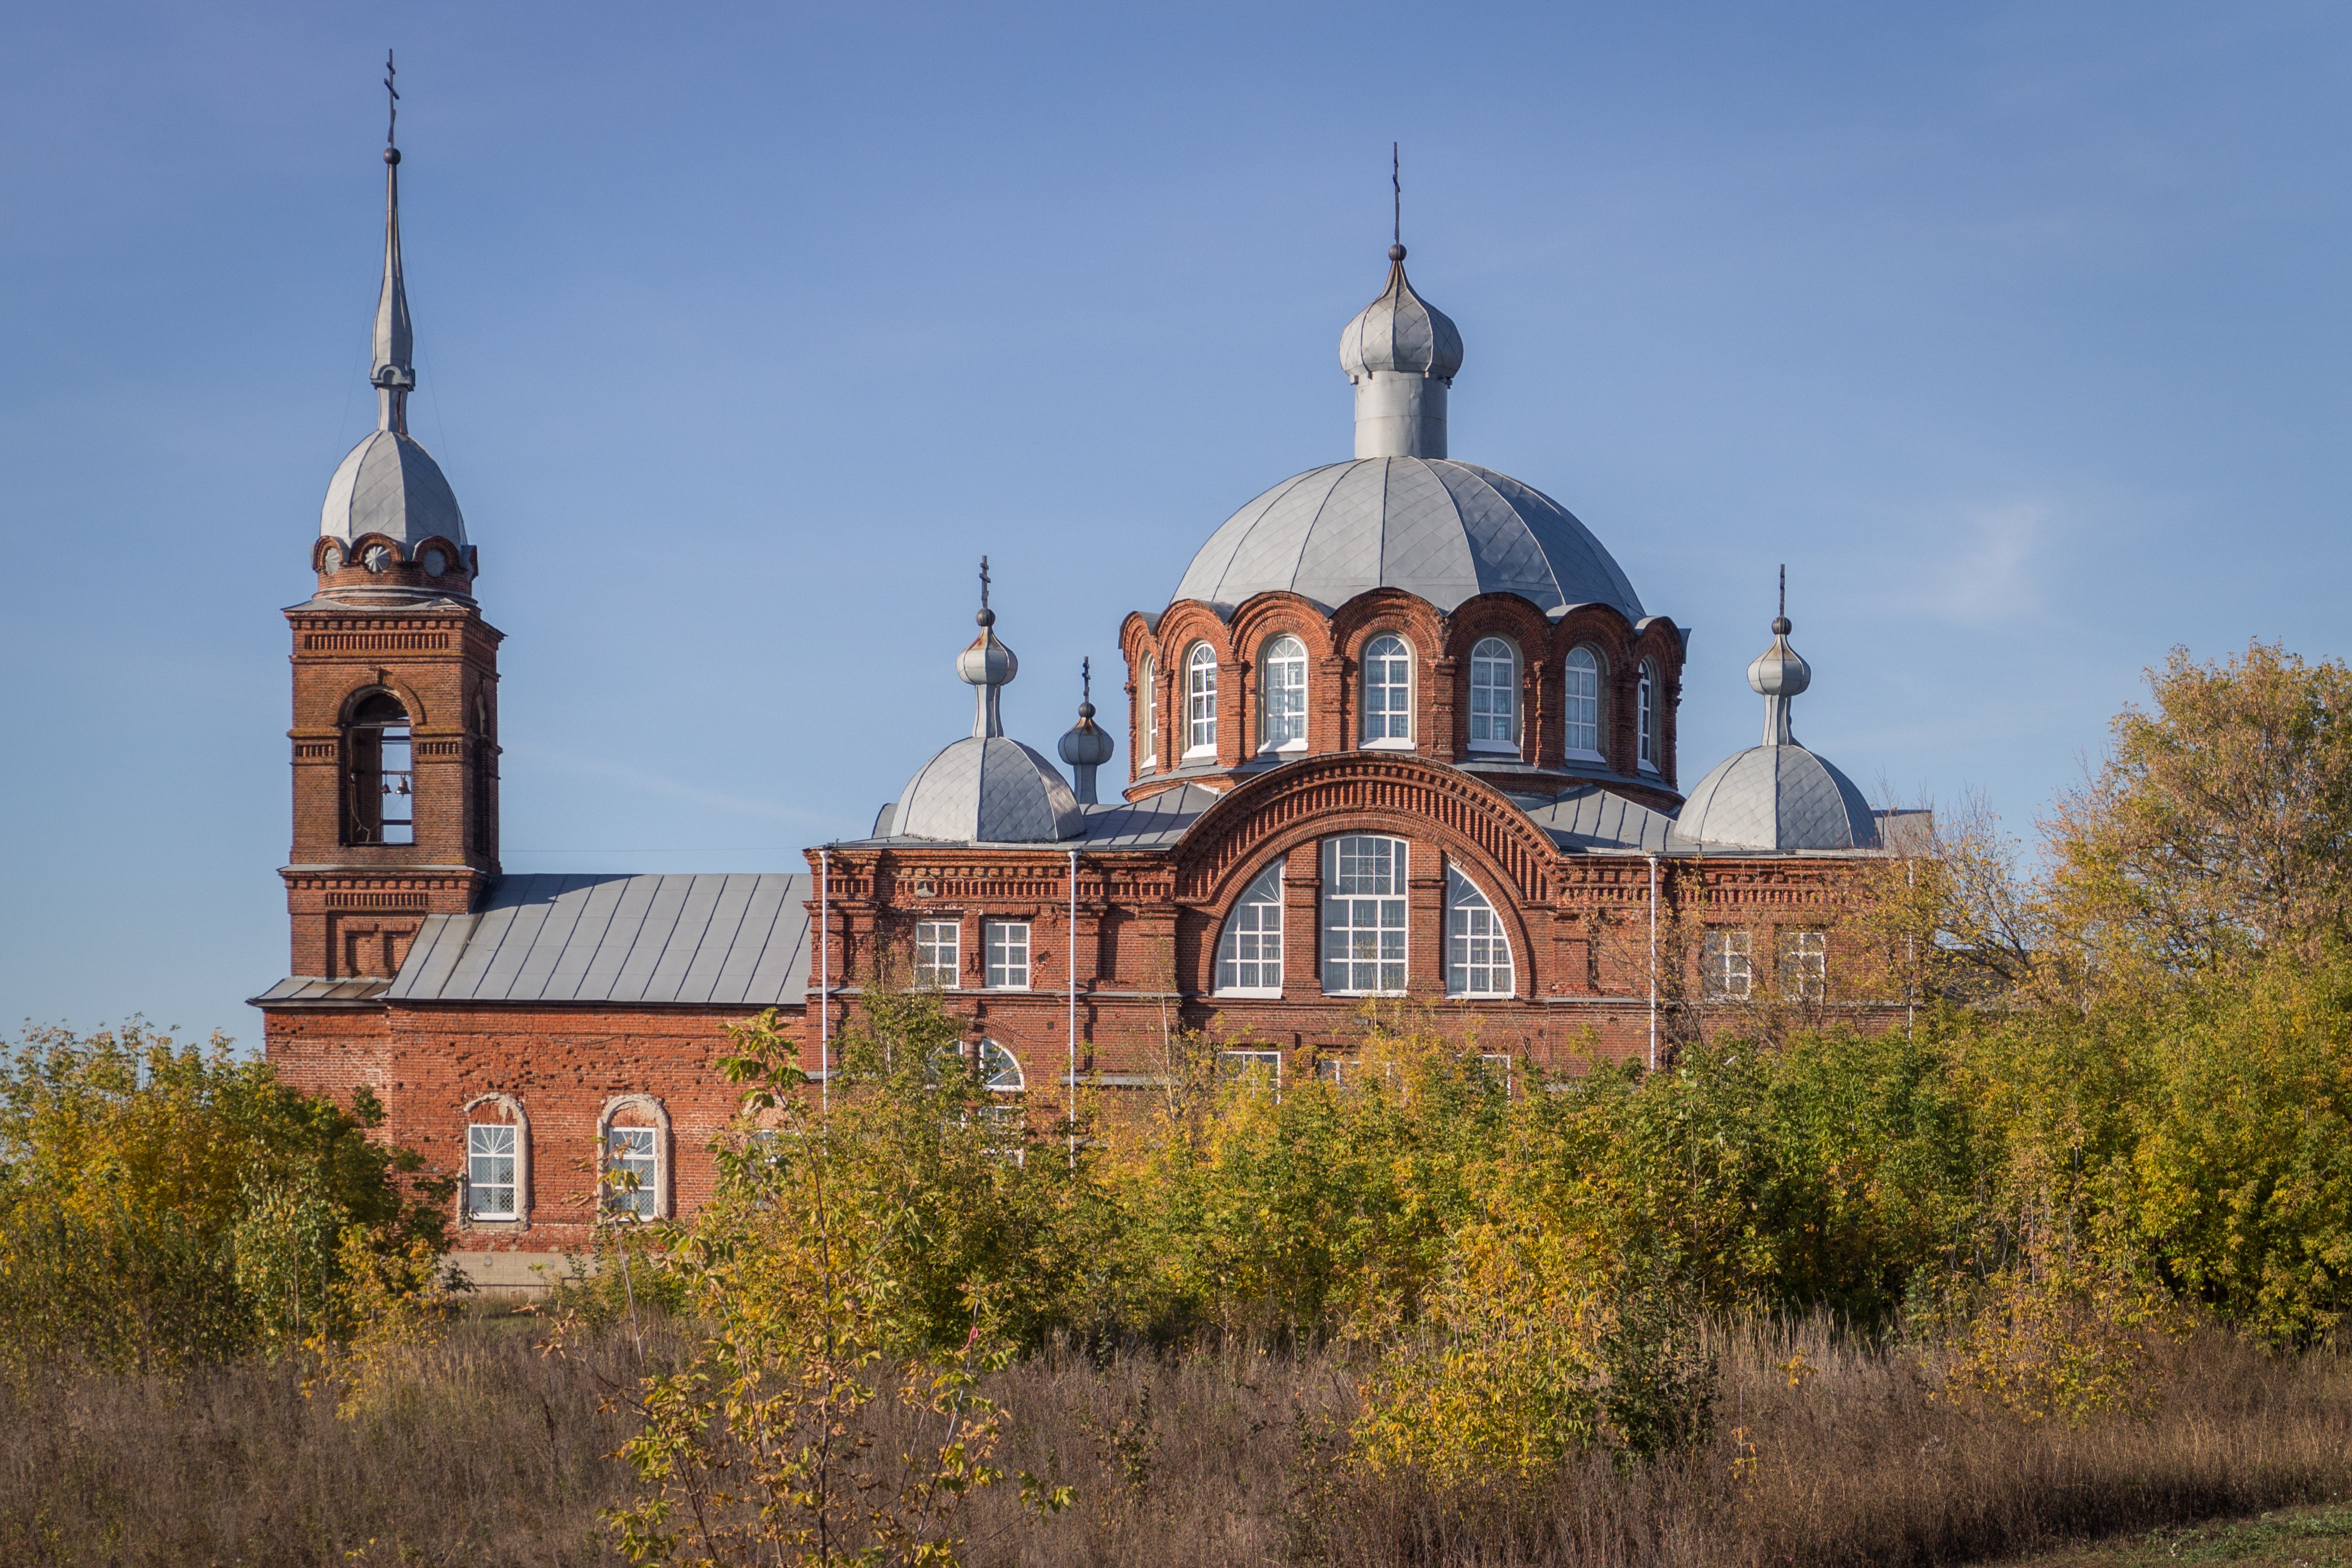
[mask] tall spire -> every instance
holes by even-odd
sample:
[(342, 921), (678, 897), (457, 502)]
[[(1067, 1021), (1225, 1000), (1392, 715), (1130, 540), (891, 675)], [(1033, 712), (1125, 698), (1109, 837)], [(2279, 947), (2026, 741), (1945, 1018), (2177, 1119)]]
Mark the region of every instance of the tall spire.
[(383, 279), (373, 328), (373, 362), (370, 378), (379, 393), (379, 429), (405, 435), (405, 400), (417, 382), (413, 364), (413, 337), (403, 274), (399, 225), (397, 169), (402, 158), (395, 143), (398, 95), (394, 83), (396, 73), (392, 51), (388, 50), (385, 85), (388, 95), (387, 143), (383, 156), (387, 169), (385, 240)]
[(1793, 625), (1786, 616), (1786, 564), (1780, 567), (1779, 611), (1770, 627), (1775, 641), (1750, 665), (1747, 675), (1752, 689), (1766, 699), (1766, 711), (1762, 742), (1766, 746), (1794, 746), (1791, 713), (1793, 699), (1810, 687), (1810, 666), (1787, 641)]
[(1000, 710), (1000, 692), (1017, 674), (1017, 658), (992, 631), (996, 617), (988, 603), (990, 571), (987, 558), (982, 556), (980, 566), (981, 606), (974, 619), (981, 629), (980, 636), (958, 656), (959, 677), (976, 687), (976, 710), (973, 735), (975, 738), (1001, 737), (1004, 735)]

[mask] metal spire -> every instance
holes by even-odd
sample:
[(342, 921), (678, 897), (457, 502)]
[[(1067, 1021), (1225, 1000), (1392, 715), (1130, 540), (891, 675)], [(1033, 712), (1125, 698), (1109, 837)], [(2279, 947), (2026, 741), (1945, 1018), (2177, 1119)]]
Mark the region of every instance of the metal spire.
[(413, 335), (404, 288), (400, 244), (397, 175), (401, 154), (394, 142), (398, 99), (393, 53), (388, 49), (384, 83), (388, 95), (387, 143), (383, 156), (387, 168), (384, 274), (373, 329), (373, 361), (370, 380), (379, 392), (379, 429), (404, 435), (406, 395), (416, 386), (413, 360)]
[(1401, 158), (1398, 142), (1392, 141), (1392, 183), (1393, 214), (1392, 244), (1401, 247)]
[(982, 739), (1003, 736), (1000, 707), (1000, 690), (1017, 674), (1017, 659), (992, 630), (997, 617), (988, 602), (991, 578), (988, 559), (982, 557), (980, 573), (982, 606), (974, 617), (981, 634), (958, 656), (959, 677), (976, 687), (976, 708), (973, 736)]

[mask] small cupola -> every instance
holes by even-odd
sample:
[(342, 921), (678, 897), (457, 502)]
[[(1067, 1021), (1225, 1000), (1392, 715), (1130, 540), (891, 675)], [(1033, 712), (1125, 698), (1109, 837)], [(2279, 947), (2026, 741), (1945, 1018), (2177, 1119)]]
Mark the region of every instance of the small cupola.
[(1079, 805), (1098, 805), (1097, 770), (1110, 759), (1115, 747), (1111, 735), (1095, 723), (1096, 710), (1090, 696), (1090, 659), (1082, 661), (1082, 701), (1078, 707), (1076, 723), (1062, 736), (1057, 747), (1061, 759), (1072, 768), (1076, 785), (1076, 796)]
[(1463, 361), (1463, 340), (1454, 322), (1414, 292), (1404, 269), (1405, 247), (1399, 242), (1390, 247), (1391, 268), (1386, 289), (1344, 327), (1339, 346), (1339, 363), (1356, 388), (1355, 455), (1360, 458), (1387, 456), (1446, 457), (1446, 393)]

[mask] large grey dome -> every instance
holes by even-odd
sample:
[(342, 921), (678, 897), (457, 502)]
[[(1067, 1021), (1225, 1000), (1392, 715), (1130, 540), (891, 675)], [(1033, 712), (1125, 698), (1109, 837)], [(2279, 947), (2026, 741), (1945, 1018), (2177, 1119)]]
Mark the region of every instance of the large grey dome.
[(1071, 787), (1043, 756), (1020, 742), (999, 735), (961, 738), (939, 753), (911, 779), (899, 797), (894, 831), (905, 836), (959, 842), (1052, 842), (1082, 835), (1084, 822)]
[(1669, 834), (1669, 843), (1685, 847), (1793, 852), (1877, 849), (1880, 845), (1875, 816), (1859, 789), (1832, 763), (1799, 745), (1762, 745), (1734, 755), (1713, 768), (1690, 790)]
[(399, 543), (404, 550), (436, 536), (464, 550), (467, 541), (463, 517), (451, 487), (429, 453), (404, 432), (379, 428), (352, 450), (335, 471), (321, 511), (321, 535), (349, 545), (363, 535), (377, 534)]
[(1547, 612), (1580, 603), (1605, 602), (1637, 622), (1644, 613), (1632, 586), (1611, 555), (1580, 522), (1551, 498), (1513, 478), (1474, 465), (1417, 456), (1365, 457), (1311, 469), (1264, 493), (1229, 518), (1197, 553), (1174, 594), (1229, 609), (1263, 591), (1292, 591), (1329, 610), (1367, 591), (1386, 586), (1413, 592), (1446, 612), (1482, 592), (1517, 592)]

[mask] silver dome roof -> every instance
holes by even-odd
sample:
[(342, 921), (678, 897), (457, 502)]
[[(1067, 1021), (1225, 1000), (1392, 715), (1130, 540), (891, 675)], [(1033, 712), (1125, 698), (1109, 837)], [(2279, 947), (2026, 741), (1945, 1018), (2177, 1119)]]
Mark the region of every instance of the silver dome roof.
[(1581, 603), (1608, 603), (1636, 622), (1644, 615), (1633, 589), (1608, 551), (1580, 521), (1550, 497), (1508, 476), (1468, 463), (1410, 456), (1358, 458), (1309, 470), (1262, 494), (1223, 524), (1195, 556), (1173, 596), (1231, 609), (1260, 592), (1286, 590), (1331, 609), (1369, 590), (1385, 587), (1411, 591), (1447, 612), (1478, 593), (1515, 591), (1547, 612)]
[(1377, 371), (1424, 375), (1450, 382), (1462, 367), (1465, 350), (1458, 329), (1447, 316), (1421, 298), (1407, 280), (1403, 265), (1404, 248), (1401, 244), (1391, 247), (1391, 271), (1384, 292), (1345, 325), (1338, 350), (1341, 367), (1353, 380)]
[(335, 471), (322, 508), (320, 534), (349, 545), (362, 535), (377, 533), (409, 548), (436, 536), (462, 549), (467, 546), (464, 519), (451, 487), (430, 454), (404, 432), (379, 428), (352, 449)]
[(940, 752), (913, 777), (899, 796), (894, 831), (900, 835), (949, 841), (1006, 843), (1057, 841), (1083, 835), (1084, 821), (1070, 786), (1044, 757), (1022, 743), (999, 735), (961, 738)]
[(1831, 763), (1800, 745), (1762, 745), (1734, 755), (1708, 772), (1689, 792), (1669, 834), (1669, 844), (1681, 847), (1792, 852), (1877, 849), (1880, 845), (1875, 817), (1859, 789)]

